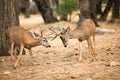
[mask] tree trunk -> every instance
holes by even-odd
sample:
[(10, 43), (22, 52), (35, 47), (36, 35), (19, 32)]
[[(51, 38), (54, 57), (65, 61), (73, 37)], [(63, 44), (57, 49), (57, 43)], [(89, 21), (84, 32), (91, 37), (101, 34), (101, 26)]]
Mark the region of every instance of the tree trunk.
[(0, 56), (8, 55), (8, 46), (5, 36), (4, 31), (5, 33), (5, 30), (12, 26), (20, 25), (19, 24), (18, 14), (17, 1), (15, 0), (1, 0), (0, 3)]
[(25, 18), (29, 18), (30, 16), (30, 1), (28, 0), (18, 0), (18, 6), (20, 11), (24, 14)]
[(80, 22), (84, 20), (82, 19), (92, 19), (97, 27), (98, 26), (100, 25), (96, 22), (95, 17), (95, 13), (96, 5), (97, 1), (95, 0), (79, 0), (80, 10)]
[(80, 22), (84, 20), (82, 19), (86, 19), (90, 18), (90, 7), (89, 0), (79, 0), (80, 10)]
[(59, 21), (57, 19), (57, 18), (54, 17), (52, 9), (50, 8), (49, 1), (47, 0), (34, 0), (38, 8), (38, 9), (42, 16), (45, 23), (51, 23)]
[(120, 1), (119, 0), (115, 0), (113, 1), (112, 14), (111, 21), (109, 22), (114, 23), (115, 21), (115, 20), (119, 18), (119, 13), (120, 9), (119, 11), (120, 4)]
[(67, 14), (63, 14), (61, 15), (60, 13), (60, 20), (63, 21), (67, 21)]
[(59, 0), (48, 0), (50, 5), (50, 7), (52, 10), (54, 18), (58, 19), (57, 18), (57, 15), (56, 8), (59, 3)]
[(112, 6), (112, 4), (114, 0), (108, 0), (107, 5), (106, 7), (99, 20), (101, 21), (105, 21), (111, 8)]
[(100, 25), (96, 22), (96, 11), (95, 13), (97, 2), (98, 4), (98, 0), (89, 0), (90, 8), (89, 12), (90, 10), (90, 17), (94, 22), (97, 27)]
[(96, 10), (95, 11), (96, 15), (96, 19), (97, 19), (97, 15), (101, 15), (102, 13), (102, 0), (98, 0), (97, 4), (96, 5)]

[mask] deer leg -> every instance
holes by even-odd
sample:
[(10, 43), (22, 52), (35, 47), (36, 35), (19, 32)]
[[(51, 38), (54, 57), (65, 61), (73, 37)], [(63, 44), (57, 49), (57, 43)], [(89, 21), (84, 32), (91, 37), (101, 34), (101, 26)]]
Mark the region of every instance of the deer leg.
[[(91, 38), (89, 38), (87, 39), (88, 47), (89, 51), (92, 53), (92, 57), (93, 55), (92, 43)], [(93, 58), (92, 61), (94, 60)]]
[(20, 44), (20, 51), (17, 61), (16, 61), (14, 66), (16, 69), (17, 66), (20, 61), (22, 54), (24, 47), (24, 45), (22, 44)]
[(88, 43), (89, 45), (88, 46), (90, 47), (92, 51), (92, 55), (95, 57), (96, 56), (94, 51), (92, 42), (91, 38), (88, 39)]
[(79, 57), (79, 61), (81, 61), (82, 57), (82, 43), (83, 42), (79, 41), (79, 52), (80, 56)]
[(14, 42), (11, 42), (10, 47), (8, 51), (8, 52), (11, 56), (12, 60), (14, 60), (13, 50), (14, 46)]
[(96, 53), (96, 49), (95, 38), (95, 34), (93, 35), (93, 39), (94, 51), (94, 55), (98, 55)]
[(15, 57), (16, 60), (17, 58), (17, 56), (16, 51), (17, 47), (15, 47), (13, 53)]
[(36, 63), (34, 59), (33, 60), (32, 51), (33, 50), (29, 49), (30, 56), (32, 61), (32, 65), (34, 65)]
[[(90, 37), (89, 39), (88, 37), (87, 41), (89, 52), (92, 53), (92, 51), (91, 45), (92, 45)], [(92, 54), (92, 55), (93, 55), (94, 54)]]
[[(15, 47), (13, 53), (15, 57), (16, 61), (18, 59), (17, 52), (18, 47)], [(23, 64), (19, 62), (19, 64), (17, 65), (19, 65)]]
[(90, 46), (91, 44), (90, 43), (90, 39), (87, 39), (88, 48), (90, 52), (92, 51)]
[[(16, 55), (16, 50), (15, 51), (14, 53), (15, 57), (16, 61), (18, 58), (17, 53)], [(23, 64), (19, 61), (18, 65), (19, 65)]]

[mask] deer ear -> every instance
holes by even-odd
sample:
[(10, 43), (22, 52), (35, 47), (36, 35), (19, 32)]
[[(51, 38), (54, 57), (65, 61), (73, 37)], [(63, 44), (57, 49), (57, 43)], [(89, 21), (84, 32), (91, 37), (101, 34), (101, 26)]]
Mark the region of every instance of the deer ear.
[(66, 30), (66, 32), (69, 32), (70, 30), (70, 26), (68, 26)]
[(35, 37), (39, 37), (41, 36), (37, 33), (33, 32), (35, 36)]
[(64, 29), (63, 27), (61, 33), (65, 33), (66, 31), (65, 27)]

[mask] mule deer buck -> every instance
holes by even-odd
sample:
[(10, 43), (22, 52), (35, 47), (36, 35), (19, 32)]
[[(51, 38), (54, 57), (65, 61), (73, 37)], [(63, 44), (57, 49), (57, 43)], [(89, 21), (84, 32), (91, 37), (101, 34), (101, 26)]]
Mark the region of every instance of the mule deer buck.
[[(14, 55), (16, 60), (14, 67), (16, 68), (20, 62), (22, 55), (23, 49), (26, 48), (28, 49), (32, 60), (32, 64), (34, 64), (34, 62), (32, 58), (32, 52), (31, 48), (39, 45), (42, 45), (46, 47), (50, 47), (49, 43), (48, 43), (47, 39), (42, 36), (38, 35), (40, 36), (38, 38), (34, 38), (29, 31), (24, 29), (24, 28), (19, 27), (15, 26), (17, 27), (12, 27), (6, 30), (5, 35), (8, 42), (9, 47), (8, 54), (9, 52), (13, 60)], [(17, 57), (15, 52), (15, 48), (18, 47), (20, 50), (18, 58)]]
[[(89, 19), (86, 19), (84, 20), (80, 23), (78, 25), (74, 30), (70, 30), (70, 27), (69, 27), (66, 29), (63, 28), (62, 31), (53, 38), (54, 39), (58, 36), (60, 36), (61, 41), (62, 40), (64, 47), (67, 47), (68, 43), (68, 40), (71, 39), (78, 39), (79, 43), (79, 55), (80, 53), (79, 61), (81, 61), (82, 57), (82, 41), (87, 40), (89, 51), (90, 49), (93, 53), (94, 57), (96, 56), (95, 47), (95, 35), (96, 29), (95, 25), (93, 21)], [(91, 36), (93, 36), (93, 39), (92, 39), (91, 40)], [(91, 41), (93, 40), (93, 42)]]

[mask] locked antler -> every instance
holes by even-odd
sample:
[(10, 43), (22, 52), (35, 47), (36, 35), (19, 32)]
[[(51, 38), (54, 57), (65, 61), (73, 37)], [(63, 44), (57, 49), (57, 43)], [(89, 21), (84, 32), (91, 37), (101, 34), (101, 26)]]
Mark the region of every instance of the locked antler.
[(53, 39), (57, 38), (57, 35), (58, 37), (61, 33), (62, 32), (58, 33), (53, 30), (54, 29), (49, 28), (49, 30), (56, 34), (53, 38), (52, 40), (55, 40)]
[(41, 33), (41, 37), (43, 37), (43, 31), (45, 30), (42, 30)]

